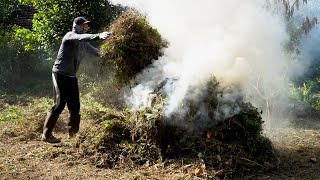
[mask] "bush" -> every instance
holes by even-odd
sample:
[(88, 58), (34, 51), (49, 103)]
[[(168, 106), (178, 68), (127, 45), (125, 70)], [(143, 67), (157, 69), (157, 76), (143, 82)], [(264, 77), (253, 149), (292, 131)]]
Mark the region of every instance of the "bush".
[(50, 72), (48, 64), (45, 60), (48, 55), (40, 50), (26, 50), (24, 46), (25, 42), (25, 39), (21, 39), (16, 37), (14, 33), (14, 29), (5, 33), (0, 43), (0, 56), (2, 60), (0, 62), (0, 87), (3, 89), (18, 90), (21, 85), (26, 84), (35, 83), (35, 77), (43, 77), (39, 74), (47, 73), (48, 71), (48, 76)]
[(291, 90), (290, 91), (292, 98), (303, 104), (305, 104), (313, 107), (317, 109), (320, 109), (320, 104), (319, 83), (317, 80), (307, 80), (300, 86), (292, 86)]

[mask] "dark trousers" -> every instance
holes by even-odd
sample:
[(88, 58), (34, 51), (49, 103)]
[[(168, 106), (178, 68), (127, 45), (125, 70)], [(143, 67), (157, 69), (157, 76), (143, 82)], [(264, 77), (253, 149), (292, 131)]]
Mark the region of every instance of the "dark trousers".
[(43, 139), (48, 139), (52, 136), (52, 132), (59, 116), (63, 110), (66, 104), (69, 110), (69, 117), (67, 127), (71, 137), (79, 131), (80, 119), (80, 113), (79, 115), (80, 108), (79, 93), (78, 86), (78, 82), (76, 77), (71, 77), (67, 76), (57, 73), (52, 73), (52, 76), (54, 88), (54, 105), (51, 109), (49, 114), (47, 116), (44, 124), (43, 135)]
[(78, 115), (80, 110), (80, 103), (79, 96), (78, 81), (76, 77), (71, 77), (67, 76), (57, 73), (52, 73), (52, 77), (54, 88), (54, 106), (52, 107), (50, 112), (53, 114), (60, 115), (63, 110), (66, 104), (69, 110), (70, 115)]

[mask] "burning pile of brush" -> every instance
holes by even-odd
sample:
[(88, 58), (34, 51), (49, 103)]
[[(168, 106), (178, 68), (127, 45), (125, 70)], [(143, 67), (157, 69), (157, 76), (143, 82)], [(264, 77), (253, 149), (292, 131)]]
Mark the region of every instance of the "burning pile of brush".
[[(221, 174), (230, 173), (230, 169), (236, 174), (248, 169), (265, 168), (255, 161), (258, 159), (265, 158), (270, 151), (270, 143), (261, 135), (263, 122), (259, 111), (249, 103), (245, 103), (241, 97), (231, 101), (222, 101), (221, 98), (227, 93), (232, 94), (232, 91), (239, 91), (236, 87), (223, 88), (213, 75), (199, 97), (195, 103), (194, 99), (185, 99), (178, 108), (184, 109), (184, 113), (171, 113), (169, 117), (165, 112), (168, 101), (164, 88), (169, 83), (174, 81), (160, 83), (150, 94), (148, 106), (137, 110), (124, 110), (113, 116), (108, 116), (96, 122), (79, 136), (78, 143), (84, 154), (93, 156), (93, 162), (96, 166), (103, 167), (128, 166), (155, 163), (168, 158), (181, 159), (188, 159), (191, 163), (200, 159), (208, 168), (221, 170)], [(129, 10), (119, 17), (111, 26), (109, 31), (113, 32), (113, 36), (105, 43), (103, 49), (105, 62), (112, 62), (118, 76), (127, 81), (134, 77), (154, 60), (161, 55), (160, 49), (166, 46), (158, 32), (149, 25), (143, 17), (133, 10)]]
[[(184, 105), (189, 110), (185, 122), (191, 123), (194, 127), (192, 132), (184, 126), (180, 126), (170, 122), (175, 121), (176, 116), (167, 117), (163, 114), (166, 101), (166, 97), (160, 90), (153, 96), (151, 106), (137, 111), (121, 111), (116, 115), (110, 116), (94, 123), (92, 128), (88, 129), (81, 134), (78, 142), (80, 147), (86, 155), (90, 154), (93, 155), (93, 163), (97, 166), (111, 168), (117, 166), (131, 166), (142, 165), (146, 163), (150, 164), (154, 164), (166, 159), (189, 159), (188, 163), (196, 162), (200, 160), (205, 164), (207, 169), (220, 169), (222, 177), (232, 169), (234, 177), (245, 169), (258, 170), (256, 169), (266, 168), (255, 161), (268, 162), (272, 156), (270, 142), (261, 135), (262, 131), (262, 120), (260, 112), (249, 103), (239, 102), (240, 112), (233, 116), (217, 123), (208, 123), (205, 128), (196, 128), (206, 121), (201, 121), (199, 114), (199, 107), (193, 106), (191, 102)], [(220, 91), (217, 91), (218, 85), (214, 78), (208, 85), (208, 92), (205, 97), (205, 102), (209, 109), (208, 113), (213, 115), (217, 110), (217, 97)], [(216, 119), (209, 119), (205, 122), (216, 122)]]

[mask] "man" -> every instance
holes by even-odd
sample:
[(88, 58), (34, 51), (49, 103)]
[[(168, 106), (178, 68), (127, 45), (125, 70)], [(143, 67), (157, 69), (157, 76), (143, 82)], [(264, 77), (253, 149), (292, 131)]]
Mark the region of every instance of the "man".
[(88, 21), (82, 17), (78, 17), (74, 19), (73, 26), (73, 30), (69, 32), (63, 37), (61, 45), (55, 62), (52, 69), (52, 77), (54, 88), (54, 106), (52, 107), (45, 120), (42, 137), (41, 139), (46, 142), (51, 143), (59, 143), (61, 139), (58, 139), (52, 135), (52, 132), (59, 116), (63, 110), (66, 104), (69, 110), (69, 117), (67, 126), (69, 135), (69, 137), (73, 137), (79, 130), (80, 118), (80, 102), (79, 97), (78, 82), (76, 77), (76, 73), (79, 67), (84, 52), (97, 56), (100, 56), (99, 50), (92, 46), (89, 41), (99, 38), (104, 40), (108, 38), (111, 33), (107, 32), (96, 34), (84, 34), (89, 28)]

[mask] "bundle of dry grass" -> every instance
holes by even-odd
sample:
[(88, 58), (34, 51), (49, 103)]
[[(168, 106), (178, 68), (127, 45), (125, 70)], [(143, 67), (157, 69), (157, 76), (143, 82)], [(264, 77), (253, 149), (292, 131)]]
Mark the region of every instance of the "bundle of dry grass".
[(138, 73), (142, 70), (147, 66), (153, 62), (151, 61), (157, 59), (161, 54), (160, 50), (166, 46), (166, 42), (162, 40), (160, 35), (156, 29), (152, 28), (143, 16), (133, 9), (129, 9), (120, 16), (112, 23), (108, 29), (109, 32), (112, 32), (112, 36), (101, 46), (101, 52), (103, 53), (104, 65), (112, 64), (114, 68), (117, 79), (120, 83), (127, 83)]

